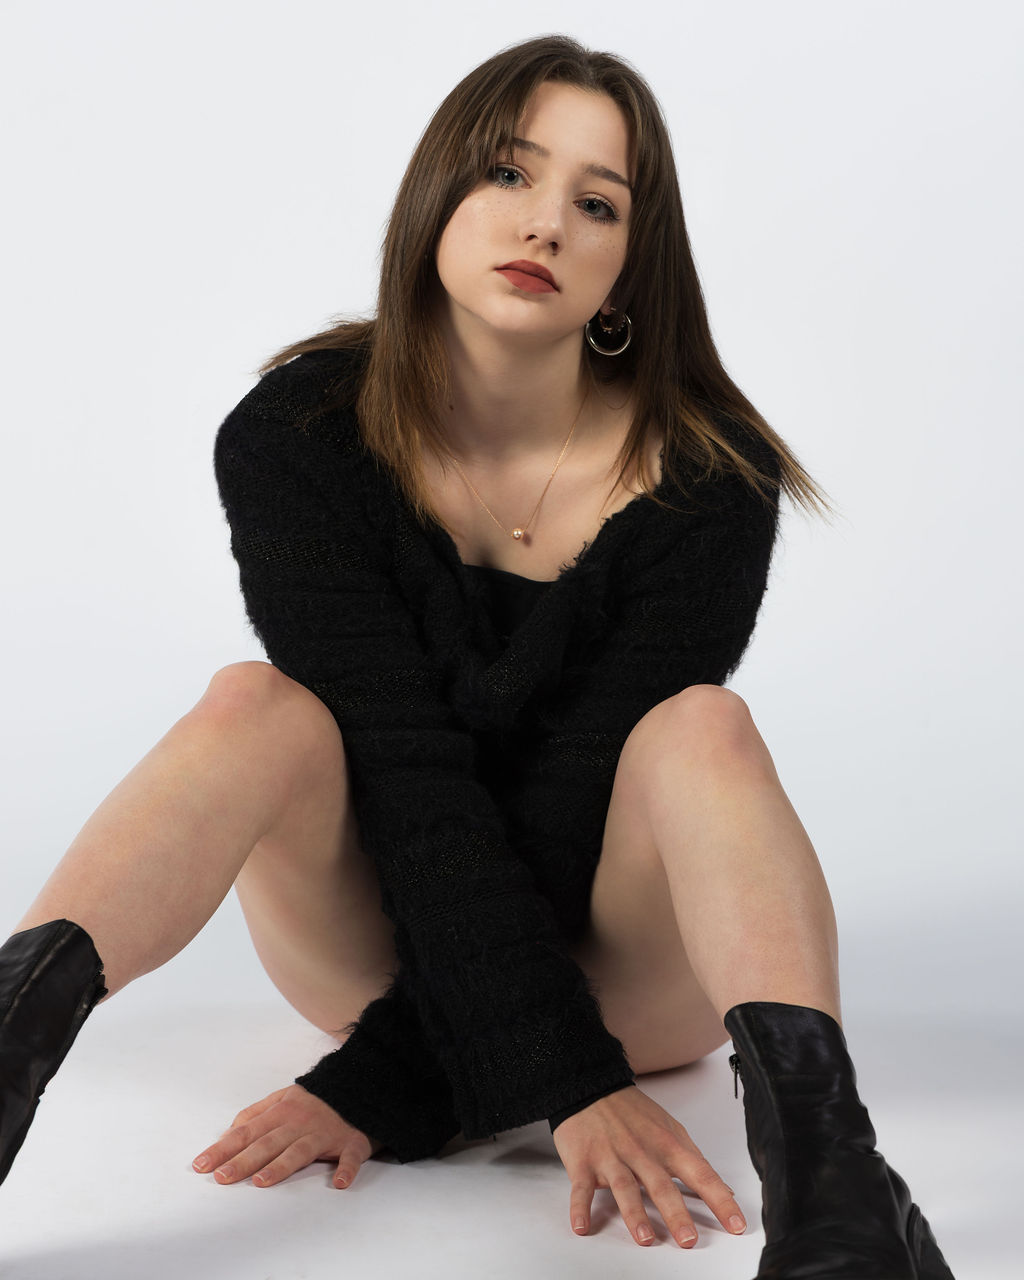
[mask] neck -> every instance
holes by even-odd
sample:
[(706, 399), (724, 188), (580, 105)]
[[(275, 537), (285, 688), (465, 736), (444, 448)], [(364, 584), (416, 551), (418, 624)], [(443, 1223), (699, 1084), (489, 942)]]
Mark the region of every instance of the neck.
[[(587, 395), (590, 379), (577, 335), (544, 344), (518, 342), (507, 335), (481, 334), (469, 343), (449, 325), (443, 328), (451, 369), (451, 393), (441, 408), (441, 420), (451, 450), (461, 462), (489, 466), (518, 462), (541, 454), (556, 459), (576, 420), (572, 448), (587, 439), (587, 423), (595, 421), (593, 401), (599, 401), (593, 390)], [(580, 415), (585, 395), (586, 407)]]

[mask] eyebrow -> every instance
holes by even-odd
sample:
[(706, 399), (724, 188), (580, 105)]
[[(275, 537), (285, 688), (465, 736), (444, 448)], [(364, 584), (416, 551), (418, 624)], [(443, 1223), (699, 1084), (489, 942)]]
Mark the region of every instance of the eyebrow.
[[(582, 171), (589, 175), (603, 178), (626, 187), (631, 192), (632, 188), (628, 180), (610, 168), (590, 162), (582, 167)], [(532, 141), (514, 136), (512, 142), (514, 146), (546, 158), (550, 158), (550, 150)]]

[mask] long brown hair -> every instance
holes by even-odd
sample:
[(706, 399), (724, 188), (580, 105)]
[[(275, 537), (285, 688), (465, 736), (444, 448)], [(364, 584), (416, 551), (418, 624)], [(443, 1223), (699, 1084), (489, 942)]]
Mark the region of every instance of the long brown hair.
[(725, 372), (711, 335), (704, 298), (688, 239), (672, 148), (659, 104), (641, 75), (620, 57), (588, 50), (568, 36), (545, 36), (513, 45), (485, 61), (462, 80), (442, 102), (422, 134), (400, 185), (385, 237), (376, 318), (344, 321), (279, 351), (258, 370), (262, 374), (300, 354), (323, 349), (349, 349), (360, 355), (344, 385), (336, 384), (322, 408), (354, 403), (364, 443), (388, 468), (418, 517), (440, 520), (430, 501), (419, 462), (424, 443), (443, 458), (446, 448), (437, 406), (451, 377), (446, 350), (435, 320), (435, 302), (440, 285), (434, 260), (438, 240), (453, 211), (503, 155), (511, 160), (513, 136), (531, 95), (544, 82), (553, 81), (608, 95), (622, 111), (630, 132), (633, 202), (625, 263), (614, 290), (615, 306), (631, 316), (633, 340), (623, 356), (611, 358), (580, 342), (593, 375), (601, 382), (625, 375), (634, 388), (635, 416), (617, 460), (620, 469), (616, 484), (636, 476), (644, 493), (652, 494), (643, 454), (648, 429), (665, 430), (664, 471), (686, 492), (675, 463), (682, 458), (690, 477), (732, 469), (770, 501), (773, 480), (733, 446), (713, 419), (716, 411), (738, 421), (769, 446), (784, 491), (805, 509), (829, 510), (826, 497), (789, 449)]

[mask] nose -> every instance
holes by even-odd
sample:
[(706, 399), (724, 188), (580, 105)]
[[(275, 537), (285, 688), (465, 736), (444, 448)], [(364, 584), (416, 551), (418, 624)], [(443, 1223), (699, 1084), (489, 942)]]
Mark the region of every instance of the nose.
[(528, 193), (532, 198), (524, 202), (521, 232), (524, 243), (544, 244), (556, 255), (564, 246), (566, 234), (566, 213), (562, 201), (552, 193), (536, 191)]

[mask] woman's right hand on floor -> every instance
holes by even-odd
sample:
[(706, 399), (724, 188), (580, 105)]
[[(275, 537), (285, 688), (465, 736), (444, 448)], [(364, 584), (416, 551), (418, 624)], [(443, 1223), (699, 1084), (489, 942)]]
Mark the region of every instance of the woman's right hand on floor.
[(570, 1221), (576, 1234), (588, 1234), (591, 1206), (596, 1188), (610, 1188), (627, 1227), (638, 1244), (651, 1244), (655, 1237), (640, 1191), (643, 1186), (678, 1244), (686, 1249), (696, 1244), (697, 1232), (675, 1178), (700, 1197), (729, 1233), (740, 1235), (747, 1225), (732, 1192), (704, 1158), (682, 1125), (636, 1086), (629, 1086), (594, 1102), (555, 1127), (554, 1144), (571, 1180)]
[(340, 1188), (350, 1186), (362, 1163), (383, 1146), (346, 1122), (333, 1108), (295, 1083), (277, 1091), (241, 1111), (220, 1139), (194, 1159), (192, 1168), (201, 1173), (212, 1172), (221, 1184), (231, 1184), (252, 1176), (255, 1186), (272, 1186), (317, 1160), (338, 1161), (332, 1184)]

